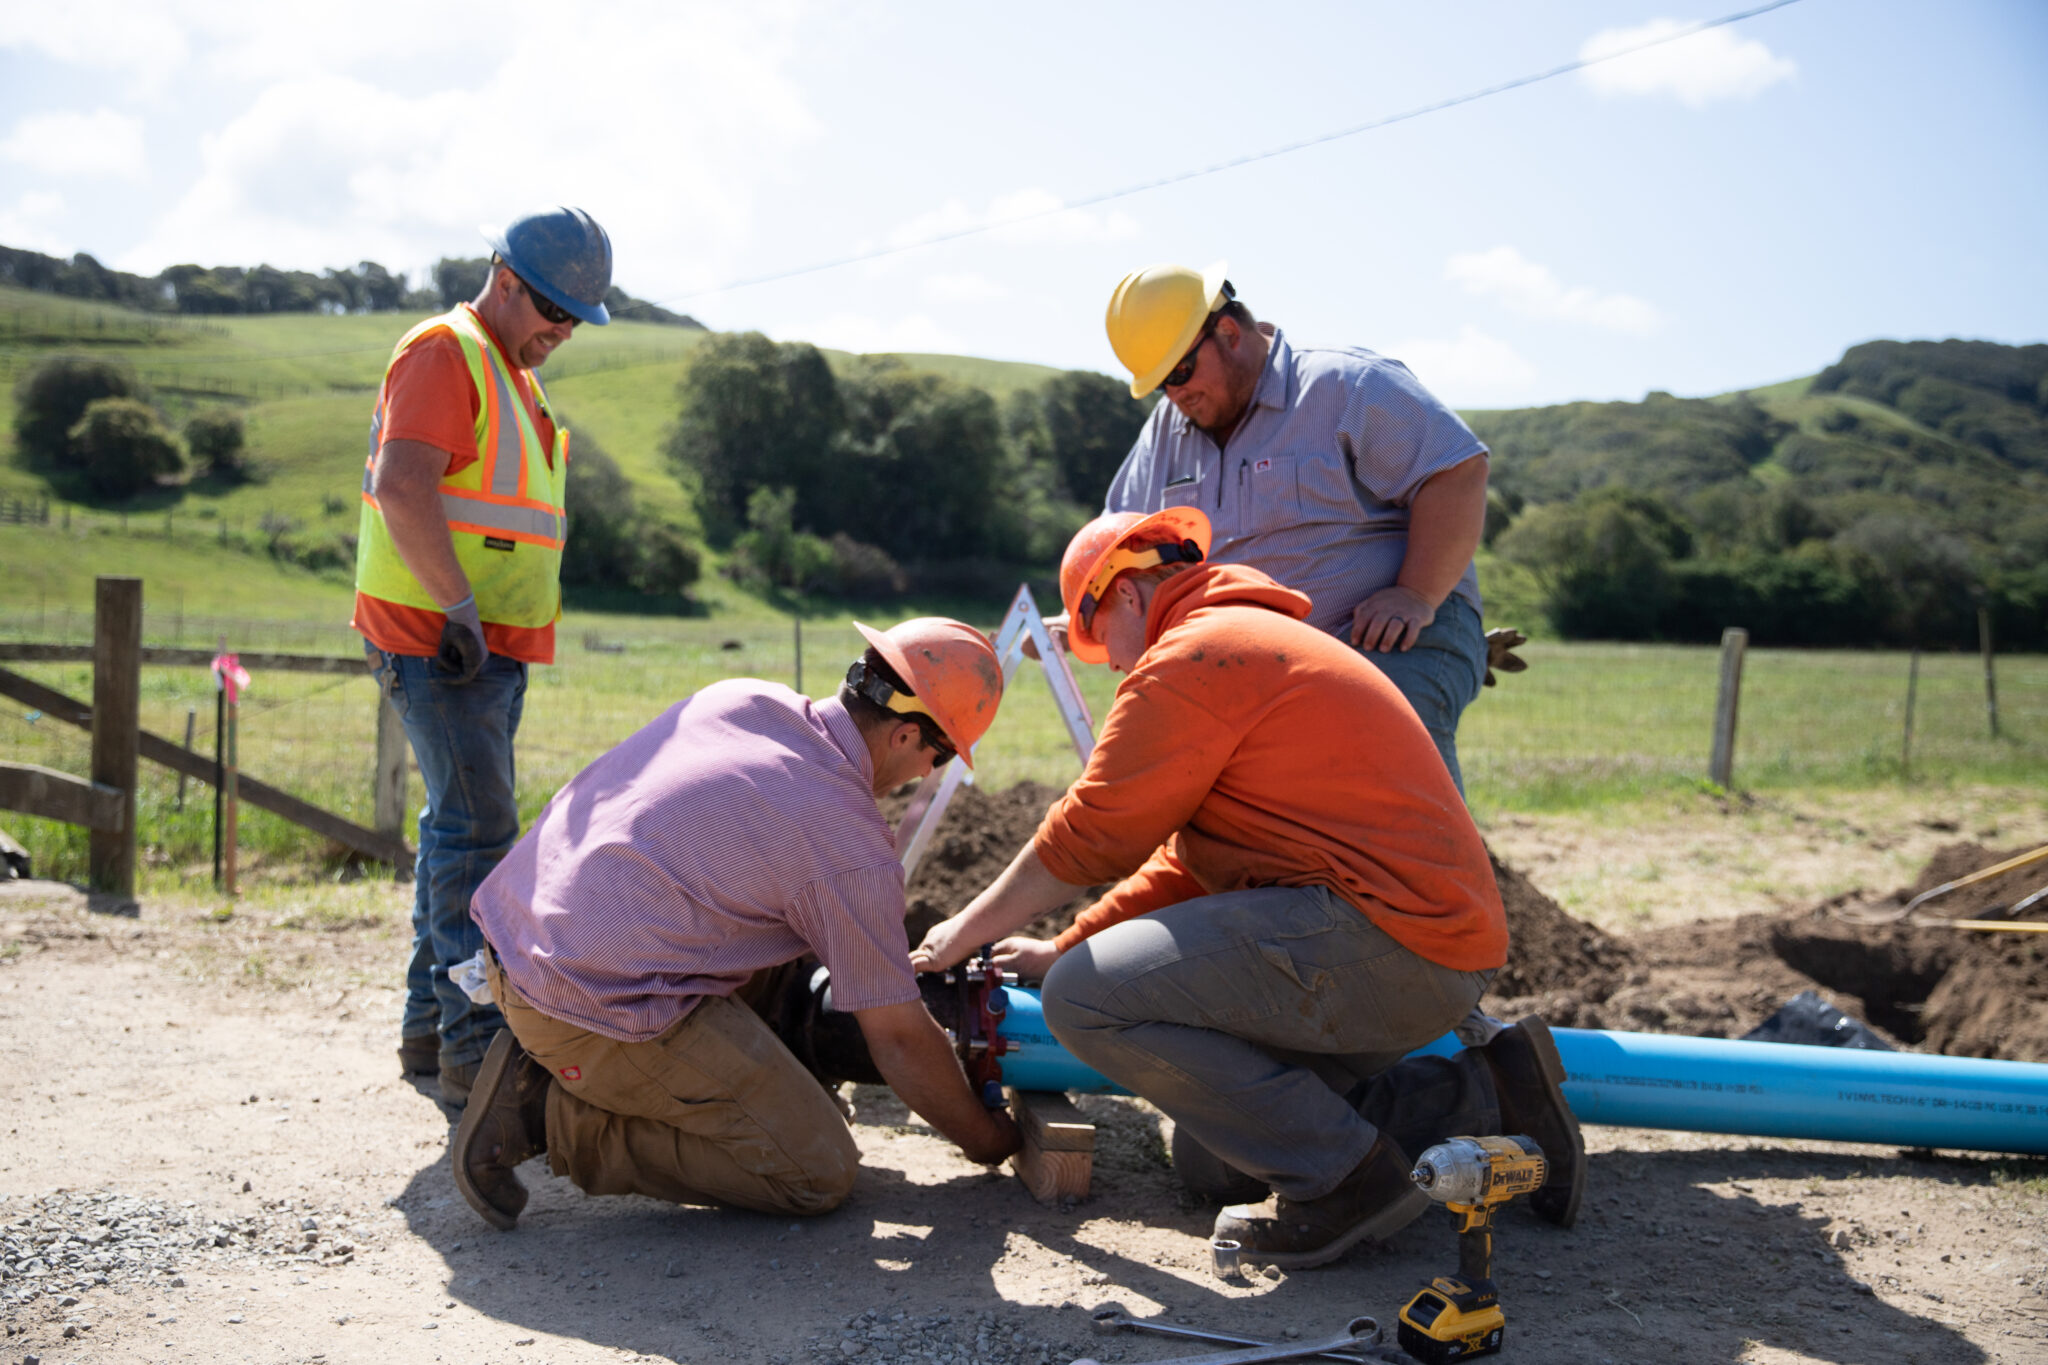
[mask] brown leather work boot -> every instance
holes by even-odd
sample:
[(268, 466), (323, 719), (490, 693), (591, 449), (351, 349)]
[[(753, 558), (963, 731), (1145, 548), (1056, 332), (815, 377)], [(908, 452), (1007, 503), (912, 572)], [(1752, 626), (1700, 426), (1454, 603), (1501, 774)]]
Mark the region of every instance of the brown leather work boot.
[(1481, 1050), (1495, 1083), (1504, 1134), (1528, 1136), (1541, 1147), (1549, 1167), (1544, 1185), (1531, 1195), (1531, 1205), (1539, 1215), (1562, 1227), (1570, 1228), (1576, 1221), (1587, 1177), (1587, 1163), (1580, 1129), (1561, 1090), (1566, 1073), (1548, 1026), (1541, 1018), (1531, 1015), (1503, 1031)]
[(1428, 1209), (1431, 1201), (1410, 1180), (1410, 1162), (1394, 1143), (1381, 1134), (1361, 1162), (1330, 1192), (1313, 1200), (1295, 1201), (1281, 1195), (1259, 1205), (1232, 1205), (1219, 1212), (1212, 1236), (1240, 1242), (1244, 1259), (1288, 1269), (1315, 1267), (1334, 1260), (1362, 1240), (1386, 1238)]
[(552, 1076), (528, 1056), (508, 1027), (497, 1032), (482, 1062), (452, 1146), (451, 1159), (455, 1183), (469, 1204), (487, 1221), (502, 1230), (512, 1230), (528, 1199), (527, 1191), (515, 1173), (518, 1165), (546, 1150), (545, 1107)]
[(1199, 1198), (1221, 1204), (1256, 1203), (1271, 1194), (1270, 1185), (1231, 1166), (1190, 1135), (1185, 1128), (1176, 1126), (1171, 1142), (1171, 1161), (1175, 1172), (1188, 1192)]
[(401, 1077), (438, 1075), (440, 1069), (439, 1058), (439, 1037), (434, 1032), (421, 1035), (403, 1035), (397, 1049), (397, 1055), (401, 1063)]

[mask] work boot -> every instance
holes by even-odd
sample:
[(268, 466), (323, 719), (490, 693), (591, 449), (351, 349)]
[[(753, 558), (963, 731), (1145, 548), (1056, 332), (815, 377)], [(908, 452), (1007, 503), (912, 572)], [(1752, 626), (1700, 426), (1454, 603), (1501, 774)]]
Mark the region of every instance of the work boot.
[(1410, 1179), (1410, 1162), (1393, 1142), (1381, 1134), (1359, 1164), (1330, 1192), (1313, 1200), (1297, 1201), (1279, 1195), (1259, 1205), (1241, 1204), (1223, 1208), (1214, 1224), (1213, 1237), (1240, 1242), (1244, 1260), (1274, 1265), (1284, 1270), (1318, 1266), (1334, 1260), (1365, 1238), (1385, 1239), (1420, 1215), (1431, 1203)]
[(1203, 1200), (1224, 1204), (1250, 1204), (1263, 1200), (1272, 1193), (1268, 1184), (1235, 1168), (1218, 1157), (1180, 1126), (1176, 1126), (1171, 1142), (1171, 1160), (1176, 1174), (1190, 1193)]
[(1541, 1018), (1531, 1015), (1506, 1029), (1480, 1051), (1492, 1074), (1499, 1104), (1503, 1134), (1528, 1136), (1542, 1148), (1548, 1167), (1545, 1184), (1531, 1195), (1532, 1208), (1542, 1217), (1564, 1228), (1575, 1225), (1588, 1173), (1581, 1131), (1561, 1090), (1566, 1073), (1549, 1028)]
[(454, 1179), (465, 1200), (487, 1221), (504, 1231), (513, 1229), (529, 1195), (516, 1174), (516, 1166), (546, 1150), (545, 1107), (552, 1076), (529, 1057), (508, 1028), (497, 1032), (477, 1074), (475, 1089), (457, 1130), (451, 1156)]
[(474, 1062), (457, 1064), (441, 1060), (438, 1064), (438, 1085), (440, 1102), (448, 1108), (459, 1112), (466, 1106), (479, 1072), (480, 1063)]
[(433, 1033), (416, 1035), (402, 1035), (397, 1051), (403, 1077), (438, 1075), (440, 1068), (438, 1035)]

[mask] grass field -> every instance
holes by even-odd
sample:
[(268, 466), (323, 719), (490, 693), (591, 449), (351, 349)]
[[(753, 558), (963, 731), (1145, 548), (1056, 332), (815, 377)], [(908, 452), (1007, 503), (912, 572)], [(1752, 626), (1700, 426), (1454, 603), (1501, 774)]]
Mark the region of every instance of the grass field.
[[(342, 654), (360, 647), (346, 627), (351, 575), (344, 563), (318, 573), (278, 561), (265, 545), (283, 527), (314, 542), (352, 532), (370, 396), (408, 316), (160, 318), (0, 287), (0, 440), (11, 446), (12, 382), (42, 355), (69, 349), (123, 355), (152, 383), (174, 423), (199, 406), (224, 401), (244, 412), (259, 480), (242, 486), (162, 489), (119, 511), (60, 508), (51, 526), (0, 525), (0, 638), (87, 641), (95, 574), (144, 577), (150, 642)], [(1538, 591), (1528, 574), (1482, 553), (1479, 563), (1490, 623), (1518, 625), (1540, 641), (1524, 650), (1533, 667), (1483, 695), (1465, 717), (1460, 747), (1473, 808), (1483, 822), (1509, 812), (1612, 808), (1698, 784), (1706, 768), (1717, 663), (1711, 648), (1564, 644), (1542, 641)], [(1737, 785), (1757, 789), (1983, 782), (2048, 793), (2048, 658), (2008, 658), (2001, 663), (2002, 737), (1989, 737), (1976, 658), (1940, 655), (1923, 661), (1910, 766), (1903, 749), (1907, 659), (1896, 653), (1751, 652), (1736, 764)], [(522, 810), (529, 819), (567, 776), (678, 698), (713, 679), (741, 674), (794, 681), (791, 621), (775, 604), (711, 574), (696, 588), (691, 618), (583, 612), (572, 592), (558, 666), (535, 671), (520, 748)], [(544, 374), (573, 426), (616, 458), (643, 506), (687, 529), (694, 515), (661, 455), (682, 360), (705, 333), (621, 322), (580, 332)], [(273, 674), (258, 678), (244, 718), (243, 763), (250, 772), (367, 824), (375, 695), (369, 681)], [(986, 744), (980, 781), (999, 788), (1027, 778), (1061, 786), (1079, 769), (1041, 680), (1027, 671)], [(145, 769), (140, 826), (152, 879), (205, 871), (211, 796), (194, 783), (178, 810), (175, 777)], [(160, 734), (181, 737), (190, 710), (208, 735), (213, 695), (201, 670), (147, 670), (143, 723)], [(86, 737), (9, 704), (0, 709), (0, 753), (83, 773)], [(806, 688), (823, 694), (857, 647), (843, 606), (805, 601)], [(305, 877), (323, 852), (293, 827), (250, 811), (244, 843), (282, 877)], [(964, 357), (909, 355), (905, 363), (1007, 395), (1055, 373), (1042, 367)], [(72, 828), (6, 817), (49, 874), (82, 875), (85, 839)], [(994, 621), (1003, 605), (927, 599), (862, 614), (879, 623), (934, 611)], [(43, 481), (0, 457), (0, 499), (40, 497)], [(1081, 669), (1082, 685), (1099, 719), (1115, 684), (1105, 669)], [(84, 668), (27, 670), (72, 695), (90, 695)], [(1797, 408), (1810, 381), (1796, 379), (1758, 394), (1775, 407)], [(625, 647), (620, 653), (586, 651), (585, 638)]]
[[(2048, 657), (2020, 656), (1999, 660), (2000, 739), (1989, 738), (1980, 664), (1976, 656), (1928, 655), (1921, 663), (1910, 768), (1902, 751), (1908, 658), (1896, 653), (1752, 650), (1747, 660), (1735, 783), (1750, 790), (1990, 783), (2048, 793)], [(1538, 643), (1523, 649), (1532, 667), (1482, 694), (1464, 719), (1459, 746), (1473, 808), (1483, 823), (1504, 813), (1613, 807), (1699, 786), (1707, 767), (1718, 658), (1712, 648)], [(563, 623), (558, 664), (533, 670), (518, 751), (522, 815), (528, 820), (581, 765), (699, 686), (732, 675), (795, 683), (793, 623), (761, 616), (679, 621), (576, 613)], [(245, 770), (367, 825), (376, 691), (368, 680), (276, 673), (257, 676), (244, 709), (241, 750)], [(978, 781), (996, 790), (1026, 779), (1063, 786), (1080, 770), (1040, 674), (1027, 665), (979, 755)], [(231, 601), (193, 598), (181, 619), (159, 607), (148, 614), (149, 639), (203, 644), (220, 632), (244, 647), (344, 653), (356, 646), (340, 617), (266, 622), (227, 616)], [(178, 812), (175, 776), (145, 767), (140, 825), (151, 876), (176, 881), (207, 872), (211, 793), (194, 782)], [(198, 748), (210, 753), (213, 691), (202, 669), (145, 669), (142, 723), (159, 734), (181, 739), (188, 710), (197, 714)], [(87, 769), (87, 736), (9, 703), (0, 712), (0, 748), (12, 758), (80, 773)], [(259, 811), (244, 815), (245, 847), (285, 876), (302, 877), (321, 860), (318, 841)], [(860, 645), (845, 618), (804, 623), (804, 688), (825, 695)], [(85, 837), (69, 827), (8, 816), (6, 826), (33, 849), (45, 874), (82, 876)], [(86, 616), (34, 619), (0, 612), (0, 638), (85, 639)], [(75, 697), (90, 697), (90, 670), (83, 666), (28, 666), (21, 670)], [(1107, 711), (1117, 678), (1104, 668), (1076, 669), (1097, 722)], [(585, 641), (624, 648), (618, 653), (587, 650)]]

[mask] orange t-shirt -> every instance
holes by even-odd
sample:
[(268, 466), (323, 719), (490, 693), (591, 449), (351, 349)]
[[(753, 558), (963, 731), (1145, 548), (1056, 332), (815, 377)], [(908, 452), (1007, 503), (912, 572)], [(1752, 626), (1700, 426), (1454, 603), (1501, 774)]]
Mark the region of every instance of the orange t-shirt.
[[(385, 377), (382, 441), (403, 440), (424, 443), (450, 455), (443, 478), (477, 462), (475, 424), (482, 405), (458, 339), (445, 331), (422, 338), (398, 358)], [(431, 656), (437, 653), (445, 614), (374, 597), (357, 592), (351, 625), (379, 649), (398, 655)], [(548, 664), (554, 661), (554, 623), (528, 628), (485, 621), (485, 643), (489, 650), (524, 662)], [(552, 467), (555, 431), (552, 414), (538, 402), (528, 370), (506, 363), (512, 385), (531, 418)], [(496, 343), (495, 335), (469, 304), (463, 303), (488, 336)]]
[(1310, 600), (1248, 566), (1209, 564), (1163, 580), (1147, 614), (1148, 647), (1116, 694), (1085, 772), (1044, 817), (1033, 846), (1050, 874), (1075, 886), (1124, 879), (1056, 940), (1063, 950), (1111, 924), (1196, 897), (1262, 886), (1327, 886), (1410, 951), (1453, 970), (1476, 971), (1503, 965), (1508, 942), (1504, 911), (1484, 843), (1421, 720), (1385, 675), (1350, 647), (1302, 622)]

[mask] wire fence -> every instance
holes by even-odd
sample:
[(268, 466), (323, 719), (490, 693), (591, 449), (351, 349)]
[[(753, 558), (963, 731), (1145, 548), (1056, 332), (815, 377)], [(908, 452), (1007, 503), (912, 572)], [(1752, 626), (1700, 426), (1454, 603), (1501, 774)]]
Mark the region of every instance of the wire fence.
[[(2048, 656), (2006, 655), (1996, 659), (1997, 734), (1993, 736), (1981, 658), (1962, 654), (1923, 655), (1914, 691), (1910, 747), (1906, 727), (1910, 657), (1902, 652), (1750, 650), (1742, 691), (1733, 780), (1736, 788), (1867, 787), (1909, 782), (1972, 782), (2048, 789)], [(1475, 810), (1573, 808), (1702, 782), (1707, 772), (1719, 662), (1714, 648), (1541, 643), (1522, 647), (1531, 668), (1485, 691), (1464, 716), (1458, 746)], [(597, 617), (563, 623), (555, 665), (532, 668), (517, 747), (521, 820), (528, 820), (581, 767), (697, 689), (726, 677), (759, 677), (828, 696), (863, 643), (847, 621), (779, 623)], [(244, 771), (360, 824), (372, 824), (377, 690), (367, 675), (338, 676), (258, 671), (243, 706), (239, 747)], [(1080, 768), (1043, 678), (1027, 664), (981, 750), (975, 780), (994, 790), (1025, 780), (1064, 787)], [(201, 616), (156, 607), (145, 613), (145, 643), (355, 656), (361, 640), (343, 624)], [(188, 780), (181, 808), (177, 775), (145, 765), (138, 820), (146, 865), (210, 873), (212, 791)], [(142, 671), (142, 726), (181, 743), (190, 718), (195, 749), (212, 755), (214, 688), (205, 668), (153, 666)], [(0, 703), (0, 747), (12, 758), (78, 774), (88, 770), (89, 736), (11, 703)], [(338, 859), (341, 851), (277, 818), (253, 810), (244, 814), (244, 846), (257, 861)], [(37, 611), (0, 608), (0, 639), (82, 644), (90, 641), (91, 613), (65, 607)], [(62, 876), (73, 855), (83, 867), (83, 831), (8, 817), (10, 825), (34, 825), (39, 863)], [(91, 698), (89, 665), (9, 665), (72, 697)], [(1075, 671), (1098, 725), (1112, 701), (1118, 675), (1085, 666)], [(408, 839), (423, 792), (415, 774), (408, 779)], [(1330, 743), (1371, 743), (1371, 736), (1328, 736)]]

